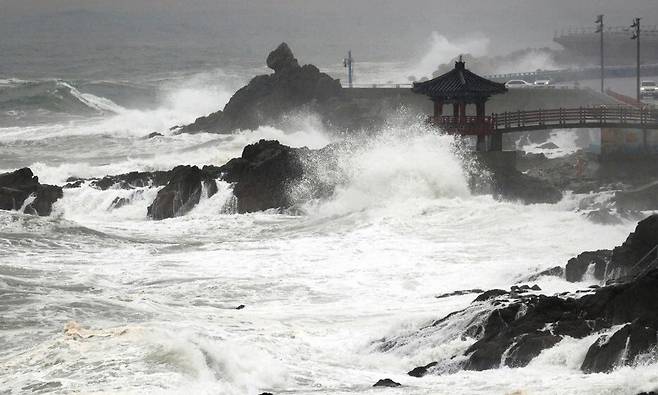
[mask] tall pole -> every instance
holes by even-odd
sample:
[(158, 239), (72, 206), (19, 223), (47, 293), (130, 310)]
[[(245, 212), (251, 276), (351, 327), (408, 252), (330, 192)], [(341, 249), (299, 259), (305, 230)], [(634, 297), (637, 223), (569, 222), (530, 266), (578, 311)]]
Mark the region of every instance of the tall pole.
[(604, 82), (605, 78), (604, 59), (604, 23), (603, 21), (604, 15), (598, 15), (596, 22), (597, 28), (596, 32), (600, 33), (600, 71), (601, 77), (600, 85), (601, 93), (604, 93)]
[(596, 17), (596, 32), (601, 34), (601, 93), (605, 93), (605, 67), (603, 57), (603, 15), (600, 15)]
[(637, 48), (637, 59), (636, 82), (636, 89), (637, 99), (638, 103), (641, 103), (641, 94), (640, 83), (641, 85), (640, 77), (641, 79), (640, 70), (641, 61), (640, 52), (640, 38), (641, 34), (640, 17), (634, 18), (634, 22), (630, 27), (634, 29), (632, 38), (630, 39), (636, 40)]
[(348, 84), (349, 88), (353, 88), (353, 60), (352, 56), (351, 51), (350, 49), (348, 52), (348, 57), (344, 59), (344, 67), (346, 67), (348, 72)]

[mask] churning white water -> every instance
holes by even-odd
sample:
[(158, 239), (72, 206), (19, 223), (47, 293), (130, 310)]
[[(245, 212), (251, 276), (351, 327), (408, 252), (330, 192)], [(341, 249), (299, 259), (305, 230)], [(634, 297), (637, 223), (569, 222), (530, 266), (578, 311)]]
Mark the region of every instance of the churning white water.
[[(40, 218), (13, 212), (0, 212), (0, 292), (3, 302), (0, 338), (0, 393), (162, 393), (257, 394), (261, 392), (305, 394), (400, 393), (429, 394), (567, 394), (634, 393), (658, 385), (656, 364), (624, 368), (609, 374), (584, 375), (579, 371), (587, 341), (567, 339), (543, 353), (526, 368), (471, 372), (449, 372), (417, 379), (404, 374), (412, 368), (457, 353), (470, 344), (458, 336), (459, 320), (424, 337), (414, 336), (415, 330), (449, 313), (466, 307), (475, 295), (436, 299), (436, 295), (462, 289), (508, 287), (524, 276), (565, 262), (580, 251), (617, 246), (635, 225), (601, 226), (588, 222), (567, 203), (528, 206), (494, 201), (490, 196), (471, 196), (462, 160), (451, 139), (413, 126), (391, 127), (364, 144), (357, 144), (341, 157), (346, 178), (331, 199), (303, 203), (298, 216), (270, 212), (236, 215), (230, 185), (218, 181), (218, 194), (203, 198), (198, 206), (185, 216), (161, 221), (147, 220), (146, 209), (156, 194), (157, 188), (95, 190), (87, 185), (66, 191), (50, 217)], [(179, 164), (222, 164), (259, 138), (278, 139), (286, 144), (319, 148), (333, 141), (312, 117), (301, 117), (288, 131), (265, 127), (232, 135), (170, 135), (144, 140), (144, 128), (127, 133), (121, 123), (103, 130), (116, 116), (50, 132), (38, 128), (0, 135), (3, 151), (16, 153), (1, 162), (4, 169), (29, 164), (43, 182), (62, 183), (70, 176), (89, 177), (138, 170), (169, 169)], [(584, 287), (545, 277), (537, 283), (548, 293)], [(371, 389), (372, 383), (387, 376), (405, 385), (396, 389)], [(390, 337), (405, 339), (404, 346), (383, 351), (377, 344)], [(129, 204), (113, 209), (115, 198), (126, 198)]]

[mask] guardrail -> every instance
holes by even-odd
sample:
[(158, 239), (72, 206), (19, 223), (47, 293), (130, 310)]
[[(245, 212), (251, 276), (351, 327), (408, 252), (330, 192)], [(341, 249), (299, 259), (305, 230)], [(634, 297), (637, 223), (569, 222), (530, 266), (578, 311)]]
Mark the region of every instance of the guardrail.
[(558, 109), (527, 111), (507, 112), (492, 115), (494, 130), (502, 133), (519, 130), (528, 130), (547, 129), (551, 127), (577, 128), (582, 127), (635, 127), (658, 128), (658, 111), (651, 108), (637, 108), (620, 106), (616, 108), (601, 107), (562, 108)]

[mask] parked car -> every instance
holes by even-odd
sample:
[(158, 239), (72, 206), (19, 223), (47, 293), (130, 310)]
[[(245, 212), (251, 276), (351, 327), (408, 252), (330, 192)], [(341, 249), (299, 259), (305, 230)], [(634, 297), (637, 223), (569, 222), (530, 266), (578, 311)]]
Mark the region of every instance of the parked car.
[(536, 86), (549, 86), (551, 85), (551, 81), (547, 79), (543, 80), (538, 80), (534, 81), (533, 85)]
[(532, 85), (527, 82), (523, 80), (511, 80), (505, 83), (505, 87), (510, 89), (527, 88), (532, 87)]
[(658, 98), (658, 87), (655, 81), (642, 81), (640, 87), (640, 93), (642, 97), (649, 97)]

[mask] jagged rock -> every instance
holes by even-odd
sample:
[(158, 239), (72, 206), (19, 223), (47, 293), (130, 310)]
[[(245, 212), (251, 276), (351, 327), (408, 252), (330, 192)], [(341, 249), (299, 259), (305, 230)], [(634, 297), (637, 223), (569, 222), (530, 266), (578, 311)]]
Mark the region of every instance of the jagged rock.
[(111, 188), (128, 189), (138, 188), (150, 186), (156, 187), (166, 185), (169, 181), (172, 175), (171, 171), (138, 172), (136, 171), (119, 175), (107, 176), (97, 180), (92, 180), (90, 185), (95, 188), (106, 190)]
[(599, 251), (585, 252), (580, 254), (576, 257), (569, 260), (565, 269), (565, 276), (567, 281), (572, 282), (577, 282), (582, 280), (590, 265), (594, 265), (594, 278), (598, 280), (604, 280), (606, 268), (611, 259), (612, 251), (608, 250), (597, 250)]
[(398, 387), (402, 385), (388, 378), (384, 378), (386, 379), (381, 379), (376, 382), (373, 386), (374, 387)]
[[(639, 222), (634, 232), (630, 234), (624, 243), (613, 250), (610, 262), (606, 270), (605, 279), (618, 279), (623, 277), (636, 275), (640, 272), (650, 267), (656, 267), (658, 255), (646, 255), (651, 251), (658, 246), (658, 215), (655, 214)], [(644, 258), (643, 262), (640, 261)]]
[(658, 328), (654, 322), (645, 322), (641, 320), (636, 320), (617, 331), (611, 336), (602, 336), (589, 348), (584, 361), (580, 369), (587, 373), (593, 373), (610, 372), (615, 368), (624, 365), (632, 365), (638, 356), (645, 353), (657, 344), (657, 338)]
[(193, 208), (200, 200), (202, 192), (205, 188), (209, 198), (218, 191), (215, 180), (206, 173), (195, 166), (178, 166), (171, 171), (171, 177), (167, 185), (159, 191), (154, 201), (148, 208), (148, 217), (159, 220), (183, 215)]
[[(292, 148), (281, 144), (277, 141), (260, 140), (258, 143), (246, 146), (240, 158), (234, 158), (220, 168), (204, 167), (205, 172), (218, 174), (224, 180), (234, 184), (233, 194), (237, 199), (237, 208), (239, 213), (260, 211), (275, 208), (286, 208), (291, 206), (296, 202), (291, 189), (298, 186), (303, 181), (311, 184), (306, 190), (304, 198), (309, 199), (329, 196), (333, 191), (333, 186), (314, 179), (314, 175), (309, 172), (306, 163), (315, 159), (325, 156), (326, 150), (313, 151), (306, 148)], [(326, 162), (325, 166), (331, 166), (331, 162)]]
[(341, 125), (351, 124), (362, 113), (350, 101), (342, 96), (342, 88), (339, 81), (322, 72), (313, 65), (300, 66), (287, 44), (283, 43), (267, 57), (267, 66), (274, 70), (274, 74), (257, 76), (250, 81), (248, 85), (238, 90), (232, 97), (223, 109), (207, 116), (198, 118), (193, 124), (182, 127), (179, 133), (193, 133), (203, 131), (222, 133), (228, 133), (237, 129), (254, 129), (262, 125), (277, 125), (283, 121), (286, 115), (307, 110), (318, 114), (326, 124)]
[(36, 197), (33, 201), (25, 206), (24, 212), (28, 214), (33, 214), (41, 216), (48, 216), (52, 211), (52, 206), (54, 202), (63, 197), (62, 187), (43, 184), (40, 184), (38, 179), (29, 168), (23, 168), (12, 172), (0, 174), (0, 209), (7, 210), (17, 210), (23, 207), (26, 200), (31, 196)]
[(555, 267), (547, 269), (535, 274), (529, 276), (522, 281), (520, 282), (531, 282), (536, 281), (541, 277), (547, 276), (562, 277), (564, 274), (564, 270), (565, 269), (560, 266), (555, 266)]
[(658, 270), (654, 270), (631, 282), (602, 287), (578, 299), (539, 295), (524, 297), (515, 302), (493, 310), (485, 321), (480, 339), (465, 351), (464, 355), (468, 357), (463, 369), (478, 370), (498, 368), (502, 362), (506, 366), (524, 366), (544, 349), (550, 347), (565, 336), (581, 338), (605, 328), (632, 321), (640, 317), (649, 322), (658, 322), (658, 299), (654, 296), (658, 285)]
[(122, 207), (130, 203), (130, 199), (122, 197), (116, 197), (112, 202), (110, 205), (109, 209), (117, 209)]
[(492, 289), (494, 290), (489, 290), (485, 292), (484, 292), (476, 298), (473, 302), (480, 302), (489, 300), (500, 296), (509, 294), (509, 292), (501, 289)]
[(158, 132), (153, 132), (149, 134), (144, 138), (147, 139), (151, 139), (157, 137), (163, 137), (163, 134)]
[(284, 42), (268, 55), (266, 62), (267, 66), (276, 72), (284, 72), (288, 70), (294, 69), (299, 67), (299, 64), (288, 45)]
[(428, 372), (429, 369), (439, 364), (437, 363), (439, 362), (432, 362), (428, 364), (423, 366), (417, 367), (413, 369), (407, 373), (409, 376), (416, 377), (421, 377), (425, 376)]

